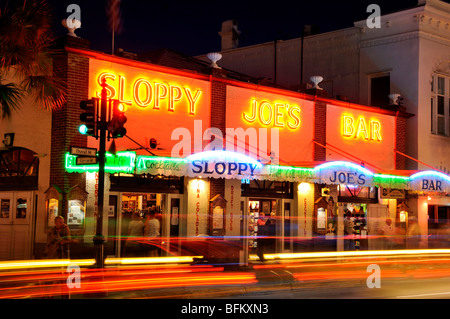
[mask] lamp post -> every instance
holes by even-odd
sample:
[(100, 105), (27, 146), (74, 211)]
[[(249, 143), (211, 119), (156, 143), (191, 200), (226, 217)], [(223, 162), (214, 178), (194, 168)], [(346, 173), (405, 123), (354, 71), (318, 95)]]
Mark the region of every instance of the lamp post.
[(105, 166), (106, 145), (107, 115), (107, 100), (106, 79), (103, 79), (101, 86), (102, 86), (100, 106), (100, 118), (97, 114), (98, 124), (97, 128), (99, 131), (99, 143), (98, 158), (99, 166), (98, 197), (98, 206), (96, 222), (96, 233), (93, 239), (96, 251), (96, 262), (97, 268), (104, 268), (104, 242), (105, 242), (103, 234), (103, 218), (104, 208)]

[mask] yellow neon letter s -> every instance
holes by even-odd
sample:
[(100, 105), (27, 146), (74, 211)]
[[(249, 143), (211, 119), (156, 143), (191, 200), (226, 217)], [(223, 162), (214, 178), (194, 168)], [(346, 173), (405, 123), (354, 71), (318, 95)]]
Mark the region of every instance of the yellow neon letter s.
[[(301, 124), (300, 115), (301, 110), (300, 107), (296, 106), (290, 106), (286, 105), (286, 106), (288, 109), (288, 114), (294, 121), (294, 123), (288, 122), (287, 124), (290, 129), (297, 129), (300, 125)], [(298, 114), (294, 113), (294, 111), (297, 111)]]
[[(107, 98), (110, 99), (114, 99), (116, 96), (116, 91), (114, 87), (109, 84), (108, 83), (107, 79), (112, 79), (110, 80), (114, 81), (116, 77), (114, 74), (106, 72), (103, 72), (98, 76), (97, 81), (100, 86), (101, 87), (103, 80), (104, 79), (105, 79), (107, 94)], [(96, 93), (97, 97), (101, 98), (101, 89), (99, 93), (98, 90)]]

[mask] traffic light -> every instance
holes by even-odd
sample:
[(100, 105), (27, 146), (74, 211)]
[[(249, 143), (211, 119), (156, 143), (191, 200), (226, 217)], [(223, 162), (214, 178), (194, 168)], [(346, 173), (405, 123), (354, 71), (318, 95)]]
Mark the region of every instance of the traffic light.
[(108, 130), (113, 138), (117, 138), (125, 136), (127, 131), (124, 126), (124, 125), (127, 121), (127, 117), (124, 113), (125, 109), (125, 106), (121, 103), (117, 101), (114, 101), (112, 118), (108, 126)]
[(155, 149), (157, 146), (157, 140), (155, 138), (151, 138), (149, 144), (152, 149)]
[(96, 107), (95, 100), (85, 100), (80, 102), (80, 108), (85, 111), (80, 115), (80, 120), (85, 123), (79, 126), (79, 132), (84, 135), (91, 136), (96, 136), (96, 118), (95, 109)]

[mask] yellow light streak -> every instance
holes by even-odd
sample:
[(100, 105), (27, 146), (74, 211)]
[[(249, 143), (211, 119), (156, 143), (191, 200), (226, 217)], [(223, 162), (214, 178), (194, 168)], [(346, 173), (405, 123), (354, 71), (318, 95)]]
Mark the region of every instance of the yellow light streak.
[(0, 262), (0, 270), (7, 269), (13, 269), (36, 268), (59, 267), (65, 267), (69, 265), (88, 266), (95, 264), (95, 259), (76, 259), (72, 260), (64, 259), (47, 259), (45, 260), (26, 260), (10, 261)]
[(135, 264), (141, 264), (164, 263), (190, 263), (194, 261), (194, 258), (201, 258), (204, 256), (172, 256), (168, 257), (146, 257), (138, 258), (140, 257), (134, 258), (109, 258), (105, 260), (105, 264), (120, 264), (124, 265)]
[[(445, 254), (450, 254), (450, 249), (416, 249), (412, 250), (379, 250), (357, 251), (348, 251), (326, 252), (297, 253), (295, 253), (264, 254), (264, 257), (269, 260), (284, 259), (292, 259), (315, 258), (322, 258), (326, 257), (330, 258), (337, 257), (350, 257), (373, 256), (389, 256), (412, 255), (422, 255)], [(258, 260), (259, 258), (255, 255), (250, 255), (249, 258), (251, 260)]]

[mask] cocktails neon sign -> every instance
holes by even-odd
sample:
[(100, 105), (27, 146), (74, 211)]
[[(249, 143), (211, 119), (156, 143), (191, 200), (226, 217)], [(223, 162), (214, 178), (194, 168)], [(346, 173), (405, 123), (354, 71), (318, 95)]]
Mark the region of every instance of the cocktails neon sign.
[[(171, 112), (175, 112), (177, 103), (183, 100), (188, 104), (187, 110), (190, 115), (196, 114), (196, 107), (202, 95), (202, 90), (198, 89), (194, 90), (186, 86), (183, 87), (177, 84), (164, 81), (160, 81), (156, 80), (152, 81), (144, 77), (140, 77), (134, 80), (132, 84), (128, 87), (127, 96), (133, 99), (126, 99), (127, 80), (124, 75), (118, 75), (108, 72), (101, 72), (97, 78), (97, 82), (101, 88), (102, 81), (106, 80), (107, 99), (117, 99), (121, 102), (128, 105), (134, 104), (141, 108), (146, 108), (150, 107), (155, 110), (159, 110), (163, 106), (163, 102), (167, 106), (167, 110)], [(100, 98), (100, 88), (96, 93)]]

